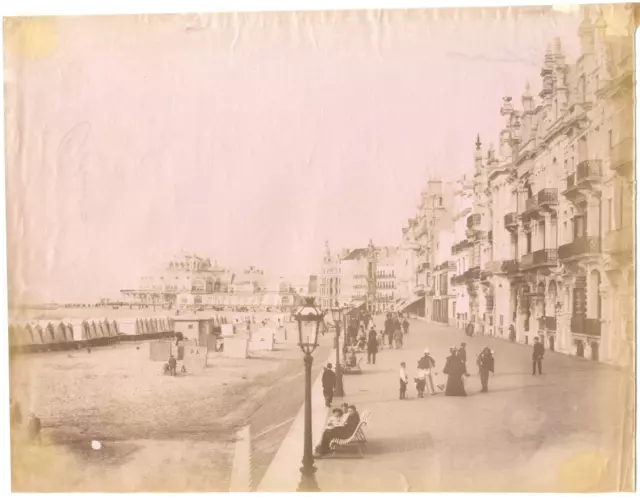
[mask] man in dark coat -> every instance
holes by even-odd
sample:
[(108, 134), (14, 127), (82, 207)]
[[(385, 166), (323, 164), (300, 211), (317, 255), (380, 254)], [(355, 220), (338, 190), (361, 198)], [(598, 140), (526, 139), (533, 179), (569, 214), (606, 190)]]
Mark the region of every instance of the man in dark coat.
[(402, 325), (404, 333), (405, 334), (407, 334), (409, 330), (409, 322), (405, 317), (403, 321), (402, 320)]
[(394, 325), (393, 320), (390, 314), (388, 314), (384, 324), (384, 332), (385, 336), (387, 336), (389, 348), (391, 348), (393, 343), (393, 337)]
[(541, 365), (545, 350), (544, 345), (540, 342), (538, 337), (535, 337), (534, 340), (533, 353), (532, 357), (533, 361), (533, 375), (536, 375), (536, 366), (539, 374), (542, 375), (542, 369)]
[(369, 314), (370, 313), (366, 313), (363, 318), (364, 324), (366, 329), (368, 327), (371, 317)]
[(474, 326), (472, 322), (469, 322), (466, 327), (466, 333), (469, 337), (473, 336), (474, 332)]
[(328, 452), (331, 440), (336, 439), (347, 439), (355, 432), (360, 422), (360, 417), (354, 405), (350, 405), (348, 408), (348, 415), (343, 425), (327, 429), (323, 433), (321, 443), (316, 448), (316, 456), (322, 456)]
[(378, 339), (376, 331), (372, 328), (369, 332), (368, 336), (367, 345), (367, 362), (368, 364), (372, 363), (375, 364), (377, 351), (378, 351)]
[(334, 390), (336, 378), (335, 374), (332, 370), (332, 364), (328, 363), (323, 373), (322, 379), (323, 393), (325, 399), (325, 403), (326, 407), (331, 407), (332, 399), (333, 401)]
[(494, 358), (490, 349), (486, 346), (478, 357), (478, 364), (480, 375), (481, 383), (482, 387), (481, 392), (488, 392), (488, 388), (489, 374), (494, 372)]

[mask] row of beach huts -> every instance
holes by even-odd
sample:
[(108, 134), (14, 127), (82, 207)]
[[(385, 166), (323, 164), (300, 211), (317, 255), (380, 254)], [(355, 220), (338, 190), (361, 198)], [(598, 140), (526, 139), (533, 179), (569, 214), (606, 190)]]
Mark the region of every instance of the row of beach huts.
[(158, 318), (122, 319), (115, 320), (101, 319), (90, 319), (86, 320), (70, 319), (56, 321), (44, 320), (15, 323), (9, 324), (9, 342), (10, 350), (14, 352), (36, 352), (74, 349), (85, 347), (107, 345), (123, 341), (132, 341), (156, 338), (164, 338), (173, 336), (175, 331), (173, 318), (168, 317), (156, 317)]

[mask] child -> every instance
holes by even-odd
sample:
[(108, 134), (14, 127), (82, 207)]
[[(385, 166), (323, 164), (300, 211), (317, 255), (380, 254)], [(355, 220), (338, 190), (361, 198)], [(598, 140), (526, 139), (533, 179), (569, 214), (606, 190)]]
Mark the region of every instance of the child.
[(401, 400), (406, 398), (406, 392), (408, 380), (408, 377), (406, 371), (406, 365), (403, 361), (401, 364), (400, 373), (400, 398)]
[(335, 407), (332, 411), (332, 416), (328, 418), (327, 425), (326, 429), (334, 428), (340, 426), (341, 426), (342, 422), (343, 413), (342, 409), (336, 408)]
[(418, 398), (423, 398), (426, 385), (426, 372), (422, 369), (418, 369), (417, 371), (417, 375), (415, 379), (416, 387), (418, 394)]
[(402, 347), (403, 341), (403, 333), (400, 328), (398, 328), (393, 332), (394, 334), (395, 349), (399, 349)]

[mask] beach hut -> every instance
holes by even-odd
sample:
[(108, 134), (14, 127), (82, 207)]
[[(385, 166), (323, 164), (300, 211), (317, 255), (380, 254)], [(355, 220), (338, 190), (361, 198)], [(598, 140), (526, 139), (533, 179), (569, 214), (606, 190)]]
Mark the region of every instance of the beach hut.
[(117, 324), (119, 332), (123, 335), (132, 336), (138, 334), (138, 320), (130, 319), (122, 319), (124, 320), (119, 320)]
[(90, 323), (91, 335), (91, 339), (94, 340), (100, 337), (100, 333), (99, 328), (94, 320), (93, 319)]
[(15, 325), (9, 325), (9, 347), (18, 347), (24, 344), (21, 336), (22, 330), (19, 326)]
[(75, 340), (73, 325), (71, 323), (67, 323), (65, 324), (66, 332), (66, 336), (67, 342), (73, 343)]
[(59, 322), (55, 327), (54, 336), (55, 340), (53, 340), (57, 343), (61, 343), (63, 344), (67, 342), (66, 330), (66, 326), (63, 322)]

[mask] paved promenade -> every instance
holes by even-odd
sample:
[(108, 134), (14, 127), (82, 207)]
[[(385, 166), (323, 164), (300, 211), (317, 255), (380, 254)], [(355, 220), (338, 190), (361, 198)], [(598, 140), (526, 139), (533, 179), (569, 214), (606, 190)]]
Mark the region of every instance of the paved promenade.
[[(348, 456), (316, 460), (318, 483), (322, 491), (574, 491), (614, 491), (620, 486), (620, 454), (623, 443), (622, 431), (628, 392), (625, 374), (613, 368), (583, 359), (547, 352), (543, 365), (543, 377), (531, 375), (531, 347), (483, 336), (470, 338), (451, 327), (413, 320), (402, 350), (384, 350), (379, 353), (376, 365), (364, 365), (363, 375), (345, 376), (345, 401), (355, 404), (360, 412), (370, 409), (373, 418), (365, 431), (370, 442), (364, 459)], [(436, 371), (442, 371), (449, 347), (459, 345), (462, 340), (467, 342), (469, 371), (472, 375), (466, 382), (467, 398), (445, 397), (443, 393), (418, 399), (412, 382), (417, 361), (426, 345), (437, 362)], [(262, 491), (293, 491), (297, 487), (303, 444), (303, 412), (302, 408), (258, 488)], [(474, 356), (485, 346), (493, 348), (496, 360), (496, 374), (490, 378), (489, 393), (482, 394)], [(327, 414), (318, 377), (313, 390), (314, 446), (318, 440)], [(410, 381), (407, 400), (398, 400), (398, 367), (402, 361), (407, 363)], [(440, 372), (435, 383), (444, 383), (446, 377)], [(327, 357), (315, 357), (316, 361), (326, 361)], [(335, 406), (343, 399), (334, 399)]]

